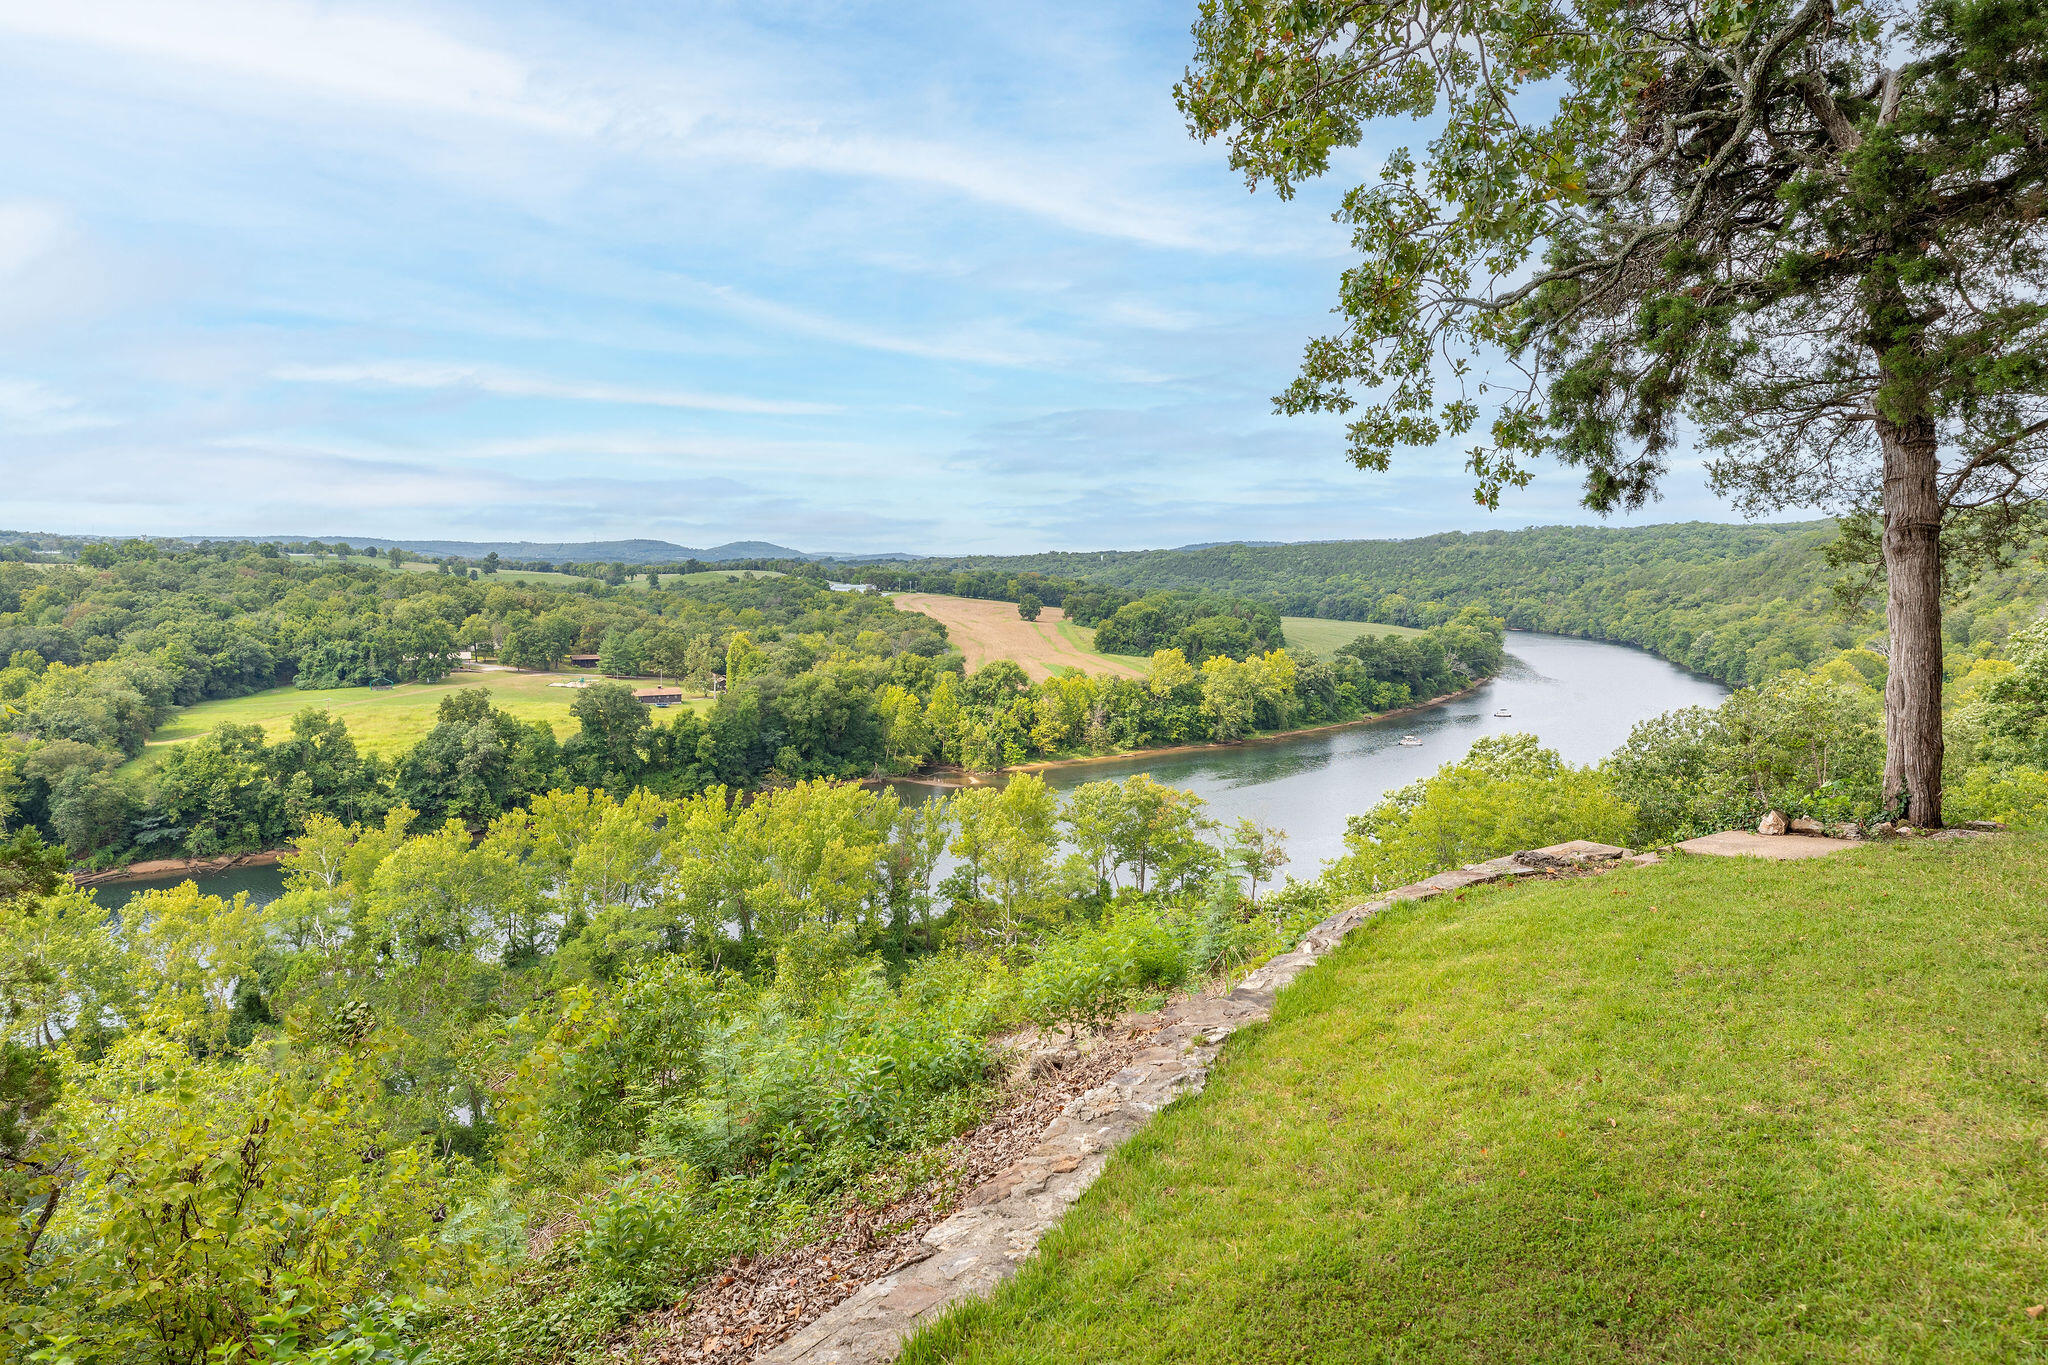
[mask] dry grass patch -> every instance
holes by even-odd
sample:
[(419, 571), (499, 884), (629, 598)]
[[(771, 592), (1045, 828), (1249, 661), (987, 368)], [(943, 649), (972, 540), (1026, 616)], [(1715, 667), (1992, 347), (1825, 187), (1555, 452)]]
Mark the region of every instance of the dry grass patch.
[(1092, 649), (1092, 632), (1066, 621), (1060, 608), (1044, 606), (1037, 621), (1022, 621), (1015, 604), (925, 593), (900, 593), (891, 598), (897, 609), (925, 614), (946, 625), (951, 642), (963, 653), (970, 671), (1000, 658), (1017, 662), (1034, 682), (1070, 669), (1122, 677), (1142, 677), (1147, 672), (1143, 662), (1099, 654)]

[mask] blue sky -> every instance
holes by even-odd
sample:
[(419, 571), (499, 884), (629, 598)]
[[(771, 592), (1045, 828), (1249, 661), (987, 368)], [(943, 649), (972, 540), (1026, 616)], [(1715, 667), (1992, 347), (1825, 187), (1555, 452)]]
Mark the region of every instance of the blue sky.
[[(1346, 242), (1327, 214), (1342, 188), (1370, 175), (1385, 147), (1365, 147), (1291, 204), (1247, 193), (1218, 148), (1189, 141), (1169, 97), (1188, 55), (1192, 2), (1099, 4), (303, 3), (299, 0), (0, 0), (0, 526), (105, 533), (308, 534), (559, 540), (649, 535), (695, 545), (758, 537), (812, 549), (960, 552), (1385, 536), (1584, 519), (1570, 477), (1552, 471), (1494, 515), (1473, 506), (1454, 453), (1416, 452), (1385, 476), (1350, 468), (1335, 423), (1270, 413), (1307, 336), (1324, 325)], [(1649, 521), (1730, 516), (1683, 462)]]

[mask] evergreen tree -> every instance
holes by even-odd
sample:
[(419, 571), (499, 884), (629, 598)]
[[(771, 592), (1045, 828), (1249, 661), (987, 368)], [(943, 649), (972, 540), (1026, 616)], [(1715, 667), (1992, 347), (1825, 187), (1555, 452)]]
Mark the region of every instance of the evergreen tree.
[[(1394, 0), (1209, 0), (1196, 25), (1197, 62), (1176, 94), (1196, 136), (1225, 136), (1235, 167), (1287, 197), (1378, 120), (1434, 119), (1440, 130), (1421, 158), (1403, 148), (1386, 158), (1380, 184), (1353, 189), (1339, 212), (1361, 254), (1339, 291), (1344, 331), (1309, 344), (1301, 374), (1277, 401), (1283, 412), (1350, 412), (1349, 455), (1362, 468), (1385, 470), (1395, 449), (1465, 437), (1492, 404), (1491, 441), (1467, 453), (1482, 503), (1529, 481), (1528, 458), (1545, 452), (1585, 471), (1585, 504), (1601, 512), (1636, 508), (1655, 495), (1683, 421), (1697, 423), (1714, 452), (1713, 482), (1748, 511), (1817, 504), (1864, 515), (1888, 585), (1887, 787), (1920, 826), (1941, 821), (1942, 592), (2027, 527), (2048, 461), (2048, 302), (2048, 137), (2048, 8), (1999, 0), (1892, 0), (1542, 0), (1496, 5)], [(1481, 368), (1504, 351), (1513, 370)]]

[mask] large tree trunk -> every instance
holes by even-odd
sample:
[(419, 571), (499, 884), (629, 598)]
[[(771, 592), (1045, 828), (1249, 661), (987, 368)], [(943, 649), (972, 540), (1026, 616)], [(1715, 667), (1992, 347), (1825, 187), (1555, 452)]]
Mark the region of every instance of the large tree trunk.
[(1885, 702), (1887, 752), (1882, 792), (1889, 807), (1903, 791), (1907, 799), (1906, 817), (1916, 826), (1930, 829), (1941, 825), (1943, 646), (1941, 612), (1942, 573), (1939, 542), (1941, 508), (1937, 487), (1937, 433), (1931, 416), (1921, 415), (1899, 424), (1880, 416), (1877, 425), (1883, 453), (1883, 548), (1888, 584), (1887, 615), (1890, 655)]

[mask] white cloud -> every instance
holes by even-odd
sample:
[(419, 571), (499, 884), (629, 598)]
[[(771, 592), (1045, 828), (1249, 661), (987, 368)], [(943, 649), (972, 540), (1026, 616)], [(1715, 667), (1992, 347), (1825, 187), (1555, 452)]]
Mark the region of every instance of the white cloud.
[(777, 440), (746, 437), (625, 431), (555, 433), (428, 446), (392, 446), (328, 440), (287, 442), (266, 434), (233, 435), (210, 442), (210, 449), (226, 452), (258, 451), (353, 460), (408, 460), (424, 466), (555, 461), (573, 457), (618, 461), (666, 472), (756, 474), (770, 471), (817, 476), (858, 476), (859, 471), (887, 466), (894, 475), (921, 472), (936, 474), (944, 468), (943, 463), (900, 446), (838, 440)]
[(591, 126), (538, 97), (531, 71), (515, 58), (393, 13), (288, 0), (97, 0), (0, 0), (0, 28), (20, 35), (134, 52), (154, 63), (177, 63), (258, 81), (300, 98), (307, 94), (494, 119), (557, 132), (589, 132)]
[[(661, 535), (695, 544), (762, 537), (821, 548), (879, 537), (914, 543), (930, 536), (932, 523), (903, 517), (897, 504), (850, 469), (823, 502), (800, 496), (789, 479), (742, 480), (719, 474), (627, 478), (578, 470), (522, 475), (484, 465), (445, 469), (399, 457), (366, 456), (315, 446), (250, 441), (237, 450), (153, 444), (147, 449), (88, 449), (61, 461), (23, 461), (17, 471), (0, 455), (11, 511), (27, 524), (106, 533), (360, 535), (369, 527), (351, 517), (373, 518), (375, 534), (446, 536), (471, 531), (475, 538), (579, 539), (622, 534)], [(146, 474), (174, 461), (182, 477), (169, 485)], [(243, 491), (226, 503), (215, 494), (223, 486)]]
[(1245, 244), (1231, 240), (1227, 226), (1190, 207), (1155, 201), (1110, 188), (1100, 178), (1034, 166), (1025, 158), (928, 140), (876, 137), (839, 138), (812, 131), (773, 126), (707, 134), (694, 142), (693, 151), (719, 154), (733, 160), (840, 176), (862, 176), (930, 186), (991, 205), (1036, 216), (1080, 232), (1175, 249), (1228, 250)]
[(926, 336), (896, 332), (783, 304), (727, 285), (690, 285), (697, 295), (729, 312), (779, 330), (862, 348), (946, 362), (1002, 367), (1037, 368), (1073, 363), (1084, 348), (1073, 341), (992, 321), (949, 332)]
[(569, 456), (599, 456), (641, 461), (661, 465), (683, 462), (755, 472), (774, 468), (796, 472), (844, 474), (851, 470), (879, 468), (885, 460), (892, 473), (899, 475), (921, 469), (935, 472), (942, 466), (936, 461), (905, 450), (901, 445), (834, 440), (784, 441), (750, 438), (627, 432), (557, 433), (437, 449), (436, 456), (457, 459), (547, 459)]
[(61, 242), (65, 229), (65, 218), (59, 211), (48, 205), (32, 201), (0, 201), (0, 277), (14, 274), (51, 252)]
[(29, 434), (49, 434), (108, 426), (114, 424), (114, 419), (86, 411), (76, 399), (56, 391), (37, 381), (0, 377), (0, 429)]
[(1100, 317), (1113, 324), (1144, 330), (1168, 332), (1184, 332), (1214, 321), (1212, 317), (1198, 312), (1155, 304), (1142, 299), (1126, 297), (1109, 301), (1100, 309)]
[(272, 378), (288, 382), (353, 387), (464, 391), (500, 397), (579, 401), (762, 415), (825, 415), (843, 410), (837, 405), (794, 400), (759, 399), (745, 396), (562, 380), (489, 366), (410, 360), (327, 365), (287, 365), (272, 371)]
[[(1078, 159), (1070, 149), (1043, 157), (978, 132), (957, 141), (872, 131), (888, 123), (886, 109), (829, 107), (802, 92), (802, 72), (787, 73), (781, 57), (752, 71), (742, 53), (693, 51), (688, 64), (651, 65), (637, 54), (557, 44), (539, 58), (472, 40), (397, 9), (265, 0), (0, 0), (0, 33), (128, 53), (142, 60), (144, 75), (161, 83), (174, 69), (207, 77), (180, 90), (204, 103), (245, 105), (250, 93), (269, 97), (276, 115), (297, 119), (321, 115), (317, 100), (383, 108), (407, 116), (439, 115), (580, 140), (665, 159), (698, 160), (922, 186), (1087, 233), (1177, 250), (1296, 250), (1305, 243), (1242, 234), (1221, 213), (1134, 190), (1134, 167), (1106, 165), (1111, 139)], [(1072, 168), (1086, 162), (1105, 168), (1084, 174)]]

